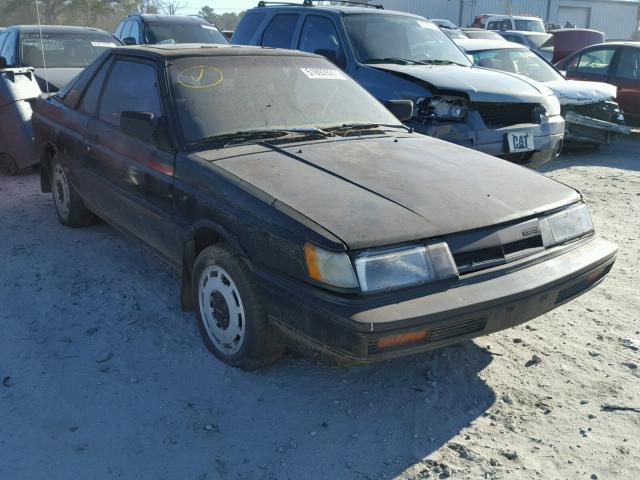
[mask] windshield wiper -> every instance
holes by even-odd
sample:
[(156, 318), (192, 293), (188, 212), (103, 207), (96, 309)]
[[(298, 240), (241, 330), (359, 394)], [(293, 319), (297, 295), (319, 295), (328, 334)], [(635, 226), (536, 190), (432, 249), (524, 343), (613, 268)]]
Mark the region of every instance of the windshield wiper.
[(291, 136), (306, 136), (315, 135), (330, 136), (330, 133), (318, 128), (302, 128), (298, 129), (265, 129), (240, 131), (210, 136), (189, 143), (193, 145), (223, 144), (223, 148), (228, 146), (257, 141), (280, 138)]
[(384, 58), (373, 58), (365, 60), (363, 63), (367, 64), (370, 63), (394, 63), (402, 65), (418, 65), (423, 63), (418, 61), (396, 57), (386, 57)]
[(449, 65), (468, 66), (461, 63), (449, 60), (435, 59), (422, 59), (424, 60), (417, 61), (417, 63), (425, 65)]
[(353, 123), (351, 124), (346, 124), (329, 127), (324, 128), (324, 132), (325, 131), (332, 134), (339, 132), (346, 136), (350, 131), (369, 130), (385, 128), (401, 128), (406, 130), (411, 133), (413, 129), (402, 124), (389, 124), (367, 123)]

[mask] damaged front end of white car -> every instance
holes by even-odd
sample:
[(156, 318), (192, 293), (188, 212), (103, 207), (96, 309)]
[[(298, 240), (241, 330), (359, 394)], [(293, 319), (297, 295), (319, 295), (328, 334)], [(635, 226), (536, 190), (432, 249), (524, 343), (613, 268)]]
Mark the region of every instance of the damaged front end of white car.
[(608, 145), (617, 137), (630, 134), (630, 128), (624, 124), (624, 114), (615, 99), (618, 91), (615, 86), (603, 83), (572, 80), (568, 81), (546, 82), (545, 85), (554, 91), (560, 102), (562, 114), (566, 123), (565, 143), (588, 146), (593, 145)]

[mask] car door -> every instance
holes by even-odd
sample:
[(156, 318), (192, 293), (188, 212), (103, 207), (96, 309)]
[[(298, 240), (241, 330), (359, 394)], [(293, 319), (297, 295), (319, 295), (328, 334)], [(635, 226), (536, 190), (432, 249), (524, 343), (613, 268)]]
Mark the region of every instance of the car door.
[(614, 66), (613, 72), (608, 82), (618, 87), (617, 100), (624, 112), (626, 120), (637, 125), (640, 124), (640, 48), (628, 47), (622, 48)]
[(567, 78), (607, 83), (611, 68), (614, 61), (617, 50), (616, 46), (598, 46), (584, 51), (579, 55), (575, 56), (566, 63), (566, 70)]
[(163, 76), (158, 75), (158, 66), (152, 62), (136, 58), (118, 57), (114, 61), (102, 90), (97, 114), (89, 123), (87, 138), (87, 167), (101, 185), (96, 189), (103, 193), (97, 198), (99, 211), (110, 221), (133, 234), (162, 254), (177, 263), (181, 260), (178, 236), (173, 222), (172, 201), (175, 153), (171, 147), (162, 146), (158, 142), (146, 141), (122, 132), (120, 125), (122, 111), (152, 113), (161, 124), (167, 121), (167, 108), (160, 99), (168, 97), (164, 84)]

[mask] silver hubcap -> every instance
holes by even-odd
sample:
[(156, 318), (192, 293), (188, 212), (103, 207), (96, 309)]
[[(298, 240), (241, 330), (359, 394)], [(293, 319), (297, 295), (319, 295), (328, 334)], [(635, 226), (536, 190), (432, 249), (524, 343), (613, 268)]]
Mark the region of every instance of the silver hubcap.
[(70, 208), (70, 201), (69, 188), (65, 173), (60, 165), (56, 165), (54, 170), (53, 185), (53, 194), (56, 207), (61, 217), (66, 218), (68, 217)]
[(206, 332), (213, 343), (223, 354), (232, 355), (238, 352), (243, 345), (245, 330), (245, 313), (239, 292), (233, 280), (225, 270), (218, 266), (208, 266), (202, 273), (199, 280), (199, 304)]

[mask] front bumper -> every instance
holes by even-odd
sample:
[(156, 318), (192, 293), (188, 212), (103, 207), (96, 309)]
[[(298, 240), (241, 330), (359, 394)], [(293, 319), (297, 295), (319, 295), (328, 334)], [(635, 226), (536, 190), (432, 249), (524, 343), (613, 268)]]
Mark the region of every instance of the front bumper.
[[(514, 326), (541, 315), (578, 296), (599, 283), (610, 270), (616, 258), (617, 246), (597, 237), (547, 253), (535, 260), (527, 259), (504, 266), (467, 275), (446, 285), (433, 284), (408, 291), (399, 291), (376, 297), (341, 296), (265, 271), (256, 271), (265, 291), (266, 307), (270, 321), (288, 340), (310, 352), (335, 363), (363, 363), (412, 354), (441, 347)], [(427, 330), (426, 339), (390, 348), (379, 348), (378, 339)]]
[[(410, 124), (417, 132), (481, 151), (488, 154), (534, 169), (557, 157), (562, 149), (565, 127), (564, 119), (559, 115), (547, 118), (541, 123), (525, 123), (498, 128), (491, 128), (486, 126), (477, 112), (470, 112), (468, 123), (455, 123), (430, 125)], [(508, 133), (527, 131), (534, 139), (535, 151), (513, 154), (509, 152), (506, 137)]]
[(629, 135), (631, 131), (630, 127), (607, 121), (587, 116), (569, 110), (564, 113), (566, 124), (566, 135), (565, 139), (569, 143), (594, 145), (609, 145), (617, 136), (624, 135)]

